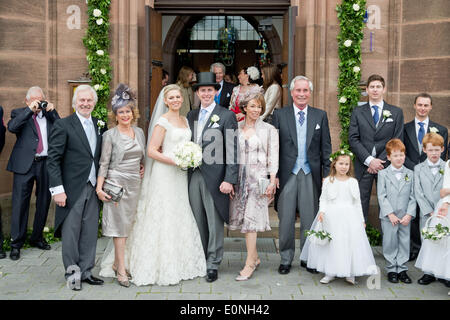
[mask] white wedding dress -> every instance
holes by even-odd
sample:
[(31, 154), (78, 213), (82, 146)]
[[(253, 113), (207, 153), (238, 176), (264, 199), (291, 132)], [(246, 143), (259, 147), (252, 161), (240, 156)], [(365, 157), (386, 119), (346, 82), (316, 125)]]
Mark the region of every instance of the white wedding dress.
[[(138, 286), (154, 284), (159, 285), (172, 285), (184, 280), (206, 276), (206, 262), (198, 228), (190, 206), (188, 194), (188, 181), (187, 172), (177, 167), (153, 160), (150, 175), (145, 175), (138, 204), (135, 222), (127, 242), (125, 253), (125, 264), (132, 277), (131, 282)], [(191, 131), (186, 120), (187, 128), (178, 128), (172, 125), (167, 119), (160, 117), (156, 123), (166, 129), (165, 135), (162, 147), (163, 154), (172, 157), (174, 148), (181, 142), (191, 140)], [(115, 257), (103, 258), (100, 275), (107, 276), (114, 276), (111, 267)]]

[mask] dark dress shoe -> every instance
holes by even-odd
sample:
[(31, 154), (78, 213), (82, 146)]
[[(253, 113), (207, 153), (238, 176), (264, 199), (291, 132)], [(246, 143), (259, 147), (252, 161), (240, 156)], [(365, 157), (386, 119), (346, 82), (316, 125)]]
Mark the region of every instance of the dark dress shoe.
[(317, 274), (319, 273), (316, 269), (310, 268), (307, 267), (307, 263), (305, 261), (301, 261), (300, 265), (302, 266), (300, 267), (306, 268), (307, 271), (313, 274)]
[(398, 274), (398, 280), (404, 283), (408, 284), (412, 283), (412, 281), (408, 275), (407, 275), (406, 271), (403, 271)]
[(448, 280), (442, 279), (438, 279), (439, 282), (443, 283), (446, 287), (450, 287), (450, 281)]
[(13, 247), (10, 253), (10, 259), (13, 260), (18, 260), (20, 257), (20, 249), (14, 248)]
[(286, 265), (280, 264), (278, 271), (279, 273), (285, 275), (283, 274), (288, 274), (290, 271), (291, 265)]
[(437, 279), (434, 276), (426, 274), (424, 274), (418, 281), (419, 284), (423, 285), (427, 285), (435, 281)]
[(217, 270), (212, 269), (208, 269), (210, 270), (207, 270), (207, 274), (206, 281), (209, 282), (213, 282), (217, 280), (218, 278), (218, 274)]
[(6, 254), (1, 248), (0, 250), (0, 259), (2, 259), (6, 258)]
[(51, 247), (47, 242), (43, 241), (31, 242), (30, 240), (30, 246), (38, 248), (42, 250), (50, 250), (51, 248)]
[(410, 254), (409, 261), (413, 261), (417, 258), (418, 254), (417, 252), (411, 252)]
[(105, 282), (104, 281), (91, 275), (90, 276), (82, 280), (82, 282), (85, 282), (91, 285), (101, 285)]
[(388, 276), (388, 281), (392, 283), (397, 283), (399, 282), (398, 275), (396, 272), (389, 272), (387, 276)]

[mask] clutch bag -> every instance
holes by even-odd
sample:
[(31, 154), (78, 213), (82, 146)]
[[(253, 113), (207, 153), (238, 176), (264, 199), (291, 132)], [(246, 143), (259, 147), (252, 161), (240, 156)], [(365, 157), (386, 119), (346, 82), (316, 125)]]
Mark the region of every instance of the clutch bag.
[(119, 202), (123, 195), (123, 187), (110, 181), (111, 180), (106, 179), (104, 182), (103, 187), (103, 191), (110, 196), (112, 201), (117, 202)]
[(260, 193), (261, 195), (265, 194), (267, 188), (270, 183), (270, 179), (266, 178), (259, 178), (259, 185)]

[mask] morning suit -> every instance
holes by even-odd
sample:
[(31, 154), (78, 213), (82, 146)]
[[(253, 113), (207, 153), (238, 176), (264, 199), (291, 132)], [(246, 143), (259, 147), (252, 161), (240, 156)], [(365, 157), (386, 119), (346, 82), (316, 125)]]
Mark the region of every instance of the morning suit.
[(420, 231), (424, 227), (426, 220), (430, 217), (430, 213), (434, 212), (436, 205), (440, 199), (440, 191), (443, 185), (443, 180), (446, 161), (439, 160), (438, 168), (434, 169), (430, 168), (428, 158), (424, 162), (420, 163), (414, 167), (415, 198), (420, 209), (420, 223), (419, 221)]
[(367, 171), (369, 163), (365, 164), (365, 162), (369, 156), (386, 161), (384, 164), (385, 169), (389, 165), (385, 148), (386, 143), (393, 138), (398, 138), (403, 141), (403, 125), (404, 119), (402, 110), (383, 101), (383, 105), (382, 110), (378, 110), (379, 119), (375, 125), (372, 109), (369, 103), (354, 108), (351, 116), (349, 130), (349, 144), (352, 151), (356, 156), (355, 163), (355, 176), (359, 183), (364, 217), (367, 222), (369, 209), (369, 205), (373, 182), (377, 175), (371, 174)]
[[(414, 119), (404, 125), (404, 142), (406, 150), (405, 166), (412, 171), (416, 165), (424, 161), (427, 157), (426, 153), (424, 153), (418, 139), (418, 134), (421, 126), (418, 124), (418, 120)], [(417, 214), (415, 218), (411, 223), (411, 252), (418, 253), (421, 246), (421, 235), (419, 227), (420, 214), (419, 213), (419, 205), (417, 208)], [(448, 132), (447, 128), (440, 125), (428, 119), (424, 121), (426, 126), (424, 129), (425, 133), (429, 133), (431, 128), (433, 130), (437, 129), (437, 133), (441, 135), (444, 139), (444, 150), (441, 155), (441, 159), (445, 160), (446, 158), (448, 142)]]
[(383, 254), (386, 260), (386, 269), (387, 273), (393, 272), (398, 273), (409, 270), (406, 264), (409, 260), (410, 246), (410, 222), (407, 227), (399, 223), (393, 226), (389, 219), (388, 215), (393, 213), (401, 220), (407, 213), (414, 218), (416, 214), (416, 201), (414, 195), (414, 172), (403, 166), (398, 172), (392, 165), (378, 172), (377, 191), (378, 201), (380, 209), (379, 217), (381, 221), (381, 225), (383, 234), (383, 240), (382, 244)]
[[(192, 133), (192, 141), (200, 144), (203, 151), (202, 165), (194, 170), (190, 169), (188, 173), (189, 185), (189, 198), (193, 213), (197, 223), (206, 257), (207, 269), (217, 270), (223, 257), (224, 223), (229, 223), (229, 195), (220, 192), (220, 184), (225, 181), (233, 185), (237, 184), (239, 166), (237, 162), (237, 122), (234, 113), (213, 102), (208, 108), (208, 114), (204, 115), (203, 128), (200, 133), (198, 122), (202, 108), (192, 110), (188, 113), (187, 117)], [(215, 122), (211, 120), (212, 116), (219, 119)]]
[(308, 106), (303, 110), (304, 116), (299, 116), (300, 109), (293, 105), (274, 110), (272, 122), (275, 128), (279, 130), (279, 168), (277, 176), (279, 180), (280, 187), (275, 196), (275, 206), (280, 222), (279, 227), (281, 264), (290, 265), (293, 259), (295, 251), (295, 215), (297, 210), (300, 214), (300, 238), (302, 248), (305, 242), (304, 231), (310, 228), (318, 209), (318, 199), (321, 191), (322, 179), (329, 174), (330, 166), (329, 157), (331, 153), (331, 141), (327, 116), (326, 112), (320, 109)]
[(234, 84), (227, 82), (223, 80), (221, 83), (221, 90), (217, 93), (218, 95), (216, 99), (215, 99), (217, 104), (223, 107), (228, 109), (230, 104), (230, 100), (232, 95), (233, 89), (235, 86)]
[[(50, 188), (55, 189), (62, 185), (67, 196), (65, 207), (57, 206), (55, 214), (55, 237), (62, 237), (62, 253), (65, 270), (72, 265), (80, 266), (82, 281), (91, 275), (91, 270), (95, 264), (95, 254), (97, 239), (99, 212), (99, 201), (95, 193), (96, 178), (99, 168), (99, 163), (102, 140), (102, 135), (106, 128), (99, 128), (97, 124), (98, 120), (93, 117), (90, 125), (83, 123), (86, 119), (75, 113), (56, 122), (52, 131), (49, 144), (48, 169), (50, 180)], [(90, 131), (90, 139), (86, 133)], [(60, 192), (51, 192), (55, 194)]]
[[(16, 135), (17, 139), (10, 156), (7, 167), (7, 170), (14, 173), (13, 180), (12, 203), (11, 230), (11, 247), (18, 249), (22, 247), (26, 239), (28, 222), (29, 206), (33, 188), (34, 182), (36, 182), (36, 211), (34, 217), (33, 232), (30, 238), (30, 242), (39, 242), (43, 240), (43, 231), (47, 218), (51, 197), (48, 187), (49, 180), (46, 165), (47, 160), (49, 136), (54, 122), (60, 117), (55, 109), (49, 112), (41, 110), (36, 117), (34, 113), (29, 107), (25, 107), (12, 110), (11, 115), (11, 119), (8, 123), (8, 130), (12, 133)], [(42, 145), (42, 150), (38, 152), (39, 139), (41, 139)]]
[[(6, 128), (3, 121), (3, 109), (1, 105), (0, 108), (0, 155), (2, 151), (5, 143), (5, 138)], [(3, 238), (2, 227), (1, 206), (0, 208), (0, 253), (2, 250)]]

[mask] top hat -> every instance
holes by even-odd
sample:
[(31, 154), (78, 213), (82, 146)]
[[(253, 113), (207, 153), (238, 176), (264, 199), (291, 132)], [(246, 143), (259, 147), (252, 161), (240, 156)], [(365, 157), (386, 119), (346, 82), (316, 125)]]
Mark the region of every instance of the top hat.
[(193, 91), (197, 91), (199, 87), (204, 86), (212, 86), (217, 90), (219, 90), (221, 86), (220, 87), (220, 83), (215, 82), (216, 77), (214, 73), (212, 72), (199, 72), (197, 76), (197, 80), (198, 82), (192, 86)]

